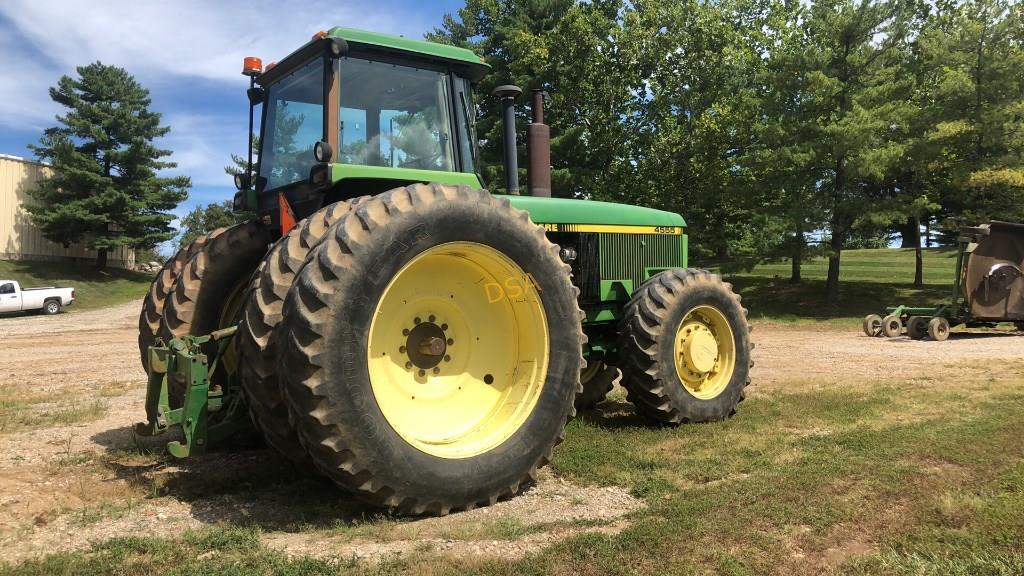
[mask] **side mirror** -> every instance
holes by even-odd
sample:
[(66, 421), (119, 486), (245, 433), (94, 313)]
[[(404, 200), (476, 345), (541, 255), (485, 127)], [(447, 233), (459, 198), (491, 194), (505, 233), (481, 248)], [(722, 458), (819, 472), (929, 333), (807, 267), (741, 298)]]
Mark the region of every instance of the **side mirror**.
[(265, 91), (262, 87), (255, 86), (247, 89), (247, 95), (250, 105), (253, 106), (260, 104), (264, 101)]

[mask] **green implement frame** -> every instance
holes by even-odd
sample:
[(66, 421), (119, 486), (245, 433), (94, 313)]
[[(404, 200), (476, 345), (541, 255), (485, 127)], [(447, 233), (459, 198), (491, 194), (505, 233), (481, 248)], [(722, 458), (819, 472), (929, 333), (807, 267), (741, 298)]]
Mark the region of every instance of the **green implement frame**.
[(910, 317), (915, 316), (930, 318), (938, 317), (945, 318), (953, 326), (966, 322), (968, 312), (964, 304), (962, 289), (967, 261), (966, 254), (968, 247), (975, 239), (969, 235), (973, 229), (964, 229), (965, 235), (961, 235), (958, 239), (958, 251), (955, 276), (953, 284), (950, 302), (930, 307), (923, 307), (902, 305), (885, 307), (885, 317), (893, 316), (905, 320)]
[[(149, 372), (146, 403), (147, 422), (136, 424), (134, 430), (137, 435), (149, 437), (162, 434), (179, 425), (184, 435), (184, 442), (176, 440), (167, 443), (167, 450), (173, 457), (184, 458), (204, 453), (211, 443), (217, 443), (248, 427), (247, 411), (236, 383), (231, 381), (224, 387), (211, 384), (210, 376), (216, 370), (236, 331), (237, 325), (202, 336), (186, 336), (180, 339), (174, 339), (165, 345), (160, 339), (149, 350)], [(174, 383), (174, 389), (184, 389), (184, 399), (181, 407), (171, 407), (169, 391)], [(215, 342), (217, 346), (212, 366), (202, 346)]]
[(965, 255), (967, 248), (973, 239), (962, 235), (958, 240), (958, 251), (955, 277), (952, 289), (951, 301), (937, 306), (929, 307), (918, 307), (902, 305), (885, 308), (886, 316), (893, 316), (905, 319), (912, 316), (931, 317), (941, 317), (947, 319), (951, 325), (956, 325), (964, 322), (968, 314), (962, 298), (962, 287), (965, 274), (966, 259)]

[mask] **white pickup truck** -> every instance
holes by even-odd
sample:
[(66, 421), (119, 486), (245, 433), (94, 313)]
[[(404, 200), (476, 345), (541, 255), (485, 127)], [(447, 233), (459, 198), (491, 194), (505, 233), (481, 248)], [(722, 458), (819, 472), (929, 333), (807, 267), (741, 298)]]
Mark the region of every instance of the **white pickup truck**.
[(65, 306), (72, 304), (75, 299), (75, 290), (71, 288), (65, 288), (47, 287), (22, 289), (17, 281), (0, 279), (0, 313), (41, 310), (44, 314), (51, 315), (56, 314)]

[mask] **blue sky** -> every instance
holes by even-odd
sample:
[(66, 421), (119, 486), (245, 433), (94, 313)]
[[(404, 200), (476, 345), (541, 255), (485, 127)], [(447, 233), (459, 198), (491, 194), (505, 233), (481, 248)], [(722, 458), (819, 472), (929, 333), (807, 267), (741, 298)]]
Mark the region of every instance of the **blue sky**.
[(247, 55), (261, 56), (265, 64), (279, 59), (308, 40), (315, 32), (337, 25), (418, 37), (439, 24), (444, 14), (458, 10), (462, 0), (423, 1), (409, 0), (284, 1), (248, 0), (149, 2), (114, 0), (74, 1), (70, 0), (3, 0), (0, 4), (0, 54), (4, 55), (0, 88), (0, 153), (32, 157), (26, 145), (37, 141), (43, 129), (54, 124), (60, 108), (49, 99), (48, 90), (62, 74), (73, 74), (75, 67), (96, 61), (124, 67), (151, 91), (152, 107), (173, 130), (159, 144), (175, 153), (171, 159), (180, 165), (169, 173), (191, 176), (193, 183), (189, 199), (176, 211), (181, 215), (195, 205), (230, 199), (235, 189), (223, 171), (231, 153), (245, 153), (247, 109), (245, 93), (248, 79), (240, 74), (242, 58)]

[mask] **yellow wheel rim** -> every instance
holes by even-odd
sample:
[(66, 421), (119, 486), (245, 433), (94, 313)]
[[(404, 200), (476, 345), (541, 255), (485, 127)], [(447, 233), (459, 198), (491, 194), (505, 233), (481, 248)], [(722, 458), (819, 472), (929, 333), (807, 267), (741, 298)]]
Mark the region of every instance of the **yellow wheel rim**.
[(405, 441), (427, 454), (450, 459), (473, 457), (487, 452), (511, 437), (522, 426), (537, 404), (547, 373), (549, 350), (547, 323), (537, 284), (515, 262), (491, 247), (466, 241), (438, 245), (419, 254), (393, 277), (376, 306), (368, 338), (368, 366), (372, 392), (387, 422)]
[[(226, 301), (226, 305), (222, 309), (218, 324), (218, 329), (227, 328), (237, 322), (247, 294), (248, 278), (233, 288)], [(220, 363), (229, 374), (237, 374), (239, 360), (236, 346), (237, 338), (232, 338), (220, 358)]]
[(736, 360), (734, 335), (728, 321), (722, 312), (712, 306), (698, 306), (689, 311), (683, 318), (677, 331), (674, 349), (674, 360), (677, 374), (686, 390), (695, 397), (706, 400), (717, 397), (725, 390), (733, 376)]

